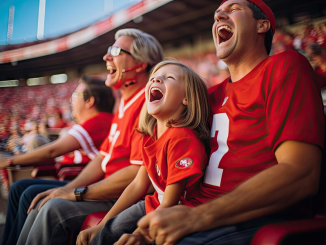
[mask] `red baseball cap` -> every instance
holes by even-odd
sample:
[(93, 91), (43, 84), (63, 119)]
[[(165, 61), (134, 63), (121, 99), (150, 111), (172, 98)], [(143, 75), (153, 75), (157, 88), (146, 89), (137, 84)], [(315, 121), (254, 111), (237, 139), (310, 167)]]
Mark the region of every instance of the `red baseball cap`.
[[(259, 7), (266, 16), (270, 22), (272, 29), (273, 34), (275, 33), (276, 25), (275, 19), (274, 15), (272, 11), (264, 2), (265, 1), (259, 0), (247, 0), (253, 3)], [(223, 0), (220, 5), (220, 6), (225, 2), (228, 0)]]

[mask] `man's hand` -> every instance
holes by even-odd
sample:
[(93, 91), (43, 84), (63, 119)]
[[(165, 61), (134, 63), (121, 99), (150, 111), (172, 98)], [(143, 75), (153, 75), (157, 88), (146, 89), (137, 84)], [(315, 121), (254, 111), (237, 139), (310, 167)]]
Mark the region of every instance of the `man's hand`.
[(116, 245), (140, 245), (151, 244), (145, 242), (145, 237), (140, 233), (135, 233), (131, 234), (125, 234), (121, 236), (119, 240), (115, 243), (113, 244)]
[(189, 234), (200, 230), (198, 226), (198, 220), (200, 220), (200, 215), (198, 216), (195, 211), (195, 208), (191, 208), (186, 206), (179, 205), (169, 208), (165, 208), (156, 210), (148, 214), (144, 217), (138, 222), (139, 231), (145, 236), (148, 236), (155, 240), (155, 243), (159, 245), (165, 245), (174, 244), (181, 238)]
[(96, 226), (90, 228), (82, 231), (79, 234), (76, 241), (76, 245), (86, 245), (91, 244), (91, 242), (95, 236), (99, 233), (102, 227), (100, 225), (96, 225)]
[(45, 203), (50, 200), (54, 198), (59, 198), (72, 201), (75, 201), (74, 188), (68, 187), (61, 187), (59, 188), (50, 189), (37, 195), (33, 200), (30, 205), (29, 210), (28, 208), (27, 215), (32, 210), (41, 199), (43, 199), (38, 209), (39, 211)]

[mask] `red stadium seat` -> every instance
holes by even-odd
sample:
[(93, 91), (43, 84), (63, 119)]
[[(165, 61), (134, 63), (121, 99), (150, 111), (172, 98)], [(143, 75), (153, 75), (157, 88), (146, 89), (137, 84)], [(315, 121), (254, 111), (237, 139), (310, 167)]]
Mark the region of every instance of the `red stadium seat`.
[(94, 226), (100, 223), (101, 221), (107, 213), (109, 211), (99, 211), (101, 212), (96, 212), (91, 214), (87, 216), (82, 225), (80, 231), (84, 230)]
[(61, 181), (72, 180), (76, 177), (77, 177), (84, 167), (86, 165), (82, 166), (79, 166), (80, 165), (76, 166), (70, 167), (65, 166), (59, 170), (57, 174), (57, 178)]

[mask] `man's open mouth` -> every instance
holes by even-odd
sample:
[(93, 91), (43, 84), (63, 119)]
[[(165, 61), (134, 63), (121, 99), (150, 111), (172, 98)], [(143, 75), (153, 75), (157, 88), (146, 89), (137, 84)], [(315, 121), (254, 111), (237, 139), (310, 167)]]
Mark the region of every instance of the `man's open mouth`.
[(107, 66), (107, 70), (109, 71), (109, 74), (114, 74), (117, 70), (117, 69), (111, 66)]
[(150, 102), (157, 101), (161, 100), (163, 96), (163, 94), (162, 90), (156, 87), (154, 87), (150, 89), (149, 96)]
[(219, 42), (220, 44), (224, 42), (229, 40), (232, 36), (233, 34), (233, 30), (229, 27), (225, 25), (221, 26), (218, 29)]

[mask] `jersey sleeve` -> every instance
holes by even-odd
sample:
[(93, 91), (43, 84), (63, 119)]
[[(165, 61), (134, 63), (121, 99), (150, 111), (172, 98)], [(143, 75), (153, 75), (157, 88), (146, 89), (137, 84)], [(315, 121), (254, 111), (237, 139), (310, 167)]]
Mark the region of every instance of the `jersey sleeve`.
[(138, 117), (134, 125), (133, 131), (131, 135), (132, 139), (131, 140), (131, 144), (130, 163), (133, 165), (143, 166), (142, 152), (140, 146), (142, 146), (143, 141), (142, 140), (142, 134), (136, 131), (135, 129), (138, 125), (139, 119)]
[(269, 128), (268, 143), (274, 151), (283, 141), (298, 141), (316, 145), (323, 148), (324, 122), (323, 109), (320, 91), (317, 87), (313, 70), (307, 60), (302, 56), (297, 54), (298, 57), (292, 66), (299, 66), (301, 69), (291, 69), (291, 65), (285, 72), (282, 73), (283, 75), (273, 80), (268, 97), (266, 105), (266, 111), (267, 123)]
[(171, 140), (168, 145), (167, 156), (168, 170), (167, 185), (175, 183), (189, 177), (197, 177), (195, 178), (189, 178), (186, 185), (190, 185), (203, 175), (203, 170), (206, 166), (206, 162), (207, 158), (203, 144), (197, 139), (193, 137), (186, 137), (176, 140)]
[(99, 153), (99, 152), (94, 143), (93, 140), (87, 131), (81, 125), (75, 124), (68, 132), (68, 134), (71, 135), (77, 140), (81, 147), (88, 156), (92, 159), (94, 159)]

